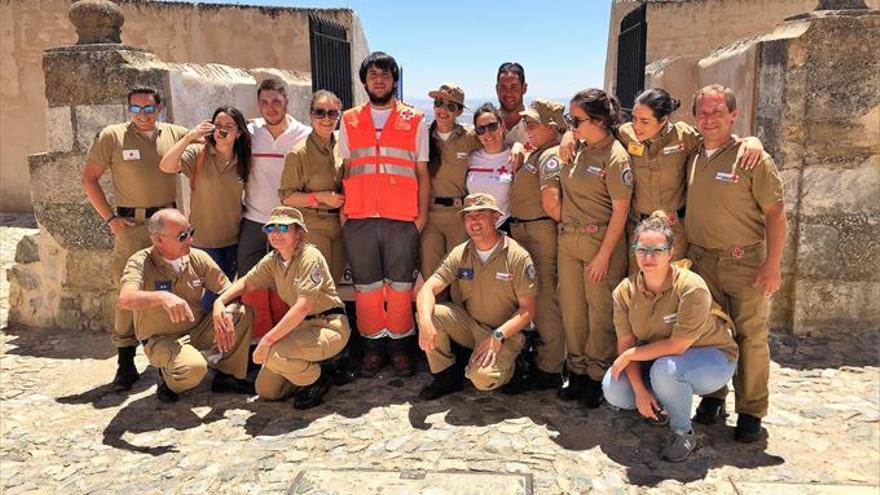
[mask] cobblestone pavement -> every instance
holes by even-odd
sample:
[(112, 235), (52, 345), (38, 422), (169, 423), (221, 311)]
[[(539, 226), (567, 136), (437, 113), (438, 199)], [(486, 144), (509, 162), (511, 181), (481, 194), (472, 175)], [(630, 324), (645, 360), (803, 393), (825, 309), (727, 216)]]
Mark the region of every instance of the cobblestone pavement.
[[(666, 430), (641, 423), (633, 414), (604, 407), (592, 412), (557, 400), (551, 391), (512, 397), (469, 390), (432, 402), (418, 401), (417, 391), (430, 380), (425, 371), (406, 381), (382, 376), (332, 389), (324, 406), (305, 412), (294, 411), (288, 403), (272, 403), (250, 398), (212, 394), (206, 383), (169, 406), (155, 400), (155, 376), (140, 353), (137, 366), (146, 373), (130, 394), (111, 393), (106, 386), (115, 371), (114, 353), (105, 335), (10, 327), (0, 332), (0, 492), (10, 495), (25, 493), (192, 493), (286, 493), (296, 480), (296, 493), (381, 493), (424, 493), (513, 493), (512, 484), (539, 494), (574, 493), (798, 493), (880, 494), (880, 331), (846, 335), (832, 333), (814, 338), (774, 335), (770, 414), (765, 421), (768, 436), (758, 444), (744, 445), (732, 442), (732, 416), (726, 425), (696, 428), (701, 447), (686, 464), (668, 464), (657, 459)], [(8, 245), (30, 230), (0, 225), (4, 269), (11, 261)], [(0, 294), (7, 305), (5, 278)], [(452, 471), (448, 476), (431, 472)]]

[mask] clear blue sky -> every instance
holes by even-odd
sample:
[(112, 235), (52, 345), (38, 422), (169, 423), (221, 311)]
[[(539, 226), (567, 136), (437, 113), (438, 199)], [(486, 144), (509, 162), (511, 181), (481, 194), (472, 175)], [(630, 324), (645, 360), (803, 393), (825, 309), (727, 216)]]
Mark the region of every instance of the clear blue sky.
[(351, 8), (359, 15), (371, 50), (383, 50), (393, 55), (404, 68), (404, 89), (406, 99), (427, 97), (426, 93), (445, 82), (458, 82), (465, 91), (469, 107), (488, 99), (494, 102), (494, 80), (498, 64), (507, 61), (518, 61), (524, 66), (529, 90), (525, 98), (541, 96), (567, 99), (580, 89), (603, 86), (604, 70), (611, 0), (573, 0), (526, 1), (518, 0), (251, 0), (215, 0), (201, 3), (226, 3), (292, 7)]

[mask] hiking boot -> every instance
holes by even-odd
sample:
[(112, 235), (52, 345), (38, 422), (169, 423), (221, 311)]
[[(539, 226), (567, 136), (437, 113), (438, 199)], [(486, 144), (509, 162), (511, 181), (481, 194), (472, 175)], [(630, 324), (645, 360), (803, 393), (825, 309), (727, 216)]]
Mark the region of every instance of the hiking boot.
[(742, 413), (738, 413), (737, 422), (734, 433), (735, 440), (742, 443), (751, 443), (755, 442), (759, 439), (761, 431), (761, 418)]
[(529, 388), (532, 390), (546, 390), (559, 388), (562, 384), (562, 377), (560, 373), (550, 373), (535, 369), (529, 379)]
[(685, 433), (673, 432), (667, 442), (662, 453), (663, 458), (670, 462), (683, 462), (697, 446), (697, 441), (692, 430)]
[(159, 401), (165, 403), (170, 403), (177, 402), (179, 398), (179, 395), (168, 387), (165, 381), (161, 370), (157, 370), (157, 390), (156, 394)]
[(592, 379), (588, 377), (587, 378), (582, 398), (584, 404), (589, 409), (594, 409), (599, 407), (605, 400), (604, 393), (601, 382)]
[(315, 407), (323, 403), (323, 397), (330, 390), (333, 380), (329, 375), (322, 372), (317, 381), (314, 383), (305, 387), (295, 395), (292, 403), (294, 408), (299, 410), (303, 410)]
[(137, 346), (131, 346), (129, 347), (122, 347), (117, 349), (118, 354), (117, 359), (118, 367), (112, 382), (113, 389), (117, 391), (123, 391), (130, 390), (139, 378), (139, 374), (135, 365), (134, 360)]
[(385, 339), (364, 339), (364, 352), (360, 369), (360, 376), (369, 378), (375, 376), (383, 366), (385, 353)]
[(212, 384), (211, 389), (213, 393), (233, 393), (247, 395), (255, 395), (255, 384), (245, 379), (238, 379), (231, 375), (216, 371)]
[(713, 397), (703, 397), (697, 408), (693, 421), (700, 424), (709, 425), (716, 424), (720, 422), (723, 423), (727, 415), (725, 408), (725, 400)]
[(452, 366), (434, 375), (434, 379), (432, 383), (420, 391), (419, 398), (423, 400), (434, 400), (448, 394), (462, 390), (464, 387), (464, 376), (463, 369), (454, 363)]
[(587, 382), (590, 379), (585, 375), (581, 375), (571, 374), (568, 379), (567, 386), (559, 388), (557, 394), (558, 398), (564, 401), (570, 401), (577, 400), (583, 397)]
[(399, 339), (391, 339), (388, 345), (388, 349), (391, 363), (397, 375), (403, 377), (413, 376), (414, 368), (410, 352), (410, 337)]

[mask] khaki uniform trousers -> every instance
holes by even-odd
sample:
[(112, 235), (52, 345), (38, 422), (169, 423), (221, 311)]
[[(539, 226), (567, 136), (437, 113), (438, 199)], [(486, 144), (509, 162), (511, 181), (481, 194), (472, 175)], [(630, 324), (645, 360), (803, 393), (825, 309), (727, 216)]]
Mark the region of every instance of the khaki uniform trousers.
[[(689, 245), (683, 223), (683, 219), (679, 219), (676, 223), (671, 226), (674, 237), (673, 247), (675, 252), (672, 261), (680, 260), (687, 257)], [(626, 226), (626, 232), (628, 259), (628, 272), (629, 276), (634, 276), (638, 273), (639, 269), (634, 252), (631, 247), (635, 242), (634, 233), (635, 229), (640, 221), (629, 217)]]
[[(436, 304), (432, 320), (437, 332), (435, 348), (426, 354), (431, 372), (437, 374), (455, 364), (455, 358), (453, 354), (450, 339), (469, 349), (474, 349), (487, 338), (491, 338), (492, 329), (474, 320), (461, 305), (453, 304)], [(488, 391), (498, 388), (509, 382), (515, 372), (515, 362), (524, 345), (524, 338), (520, 333), (504, 341), (493, 365), (486, 367), (475, 367), (469, 363), (465, 370), (465, 375), (479, 391)]]
[(292, 331), (270, 347), (267, 358), (256, 380), (256, 391), (261, 398), (272, 400), (282, 399), (294, 391), (296, 386), (307, 386), (316, 382), (321, 374), (320, 362), (332, 358), (343, 350), (351, 334), (351, 330), (347, 317), (343, 315), (331, 315), (326, 317), (317, 317), (306, 319)]
[(543, 344), (538, 348), (537, 365), (540, 370), (549, 373), (559, 373), (564, 363), (565, 355), (565, 342), (557, 295), (557, 226), (555, 221), (548, 219), (526, 222), (511, 223), (511, 236), (529, 252), (536, 266), (539, 284), (534, 322)]
[(347, 261), (344, 243), (343, 244), (342, 229), (338, 213), (331, 213), (303, 208), (304, 219), (309, 232), (306, 241), (315, 245), (324, 257), (330, 269), (334, 282), (338, 283), (342, 278)]
[[(146, 220), (144, 216), (145, 210), (138, 208), (134, 226), (124, 228), (120, 233), (114, 236), (114, 245), (112, 255), (112, 274), (116, 288), (120, 289), (122, 275), (128, 259), (136, 252), (151, 245)], [(138, 342), (135, 336), (132, 312), (120, 309), (116, 306), (115, 313), (114, 331), (111, 335), (111, 342), (118, 348), (136, 346)], [(129, 218), (125, 220), (133, 220)]]
[[(420, 235), (420, 271), (424, 280), (428, 279), (440, 265), (445, 256), (456, 246), (466, 241), (468, 237), (464, 227), (463, 218), (459, 215), (457, 207), (432, 206), (429, 213), (427, 222)], [(450, 290), (454, 302), (461, 303), (461, 298), (458, 289), (454, 286)]]
[[(733, 378), (736, 412), (763, 418), (767, 413), (769, 400), (769, 381), (770, 359), (768, 318), (769, 312), (769, 300), (753, 285), (756, 274), (765, 261), (766, 251), (764, 244), (760, 243), (749, 247), (742, 248), (741, 252), (709, 250), (691, 243), (688, 256), (693, 262), (693, 270), (705, 280), (713, 297), (731, 316), (736, 330), (734, 338), (740, 348), (737, 371)], [(710, 396), (724, 399), (729, 391), (725, 387)]]
[(593, 380), (601, 381), (606, 370), (610, 367), (616, 352), (616, 337), (612, 317), (613, 310), (612, 291), (626, 275), (627, 257), (623, 239), (615, 248), (610, 258), (606, 278), (598, 283), (591, 282), (587, 269), (588, 264), (599, 251), (606, 227), (598, 227), (594, 233), (563, 231), (558, 237), (558, 257), (559, 301), (567, 348), (567, 368), (572, 374), (587, 375)]
[[(207, 314), (188, 334), (178, 335), (160, 335), (149, 338), (144, 344), (144, 352), (151, 364), (159, 369), (169, 389), (178, 393), (194, 388), (199, 384), (206, 374), (209, 363), (201, 351), (208, 350), (215, 346), (212, 314)], [(218, 363), (209, 365), (221, 372), (243, 379), (246, 377), (253, 313), (246, 305), (229, 305), (226, 310), (232, 311), (234, 327), (234, 344), (231, 351), (223, 354)]]

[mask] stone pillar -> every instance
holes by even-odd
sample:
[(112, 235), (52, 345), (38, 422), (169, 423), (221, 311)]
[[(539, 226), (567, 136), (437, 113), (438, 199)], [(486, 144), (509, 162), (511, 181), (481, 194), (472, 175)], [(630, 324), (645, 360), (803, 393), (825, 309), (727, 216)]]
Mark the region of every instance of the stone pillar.
[[(880, 56), (874, 41), (880, 38), (880, 10), (853, 9), (856, 5), (845, 5), (846, 10), (819, 10), (793, 18), (760, 44), (756, 122), (758, 134), (778, 163), (786, 185), (790, 230), (784, 270), (785, 284), (774, 300), (773, 320), (775, 325), (792, 329), (797, 334), (833, 329), (852, 330), (880, 328), (880, 217)], [(833, 2), (822, 2), (820, 8), (828, 8)]]

